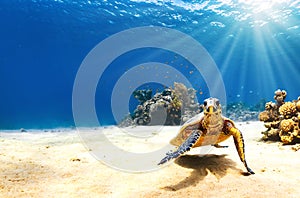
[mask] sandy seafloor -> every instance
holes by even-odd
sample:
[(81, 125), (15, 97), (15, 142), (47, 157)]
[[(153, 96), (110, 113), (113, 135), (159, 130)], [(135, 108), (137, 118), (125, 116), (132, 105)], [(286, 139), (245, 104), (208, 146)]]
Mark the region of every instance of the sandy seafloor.
[[(261, 134), (265, 129), (262, 122), (237, 123), (238, 128), (243, 132), (246, 146), (246, 158), (250, 167), (255, 171), (256, 175), (244, 176), (245, 169), (237, 154), (232, 138), (222, 143), (230, 148), (214, 148), (206, 155), (197, 155), (197, 148), (187, 155), (180, 158), (173, 163), (158, 170), (144, 173), (130, 173), (114, 169), (107, 166), (95, 159), (84, 145), (76, 130), (64, 129), (57, 131), (30, 131), (23, 133), (16, 131), (0, 131), (0, 197), (127, 197), (300, 197), (300, 151), (294, 151), (291, 146), (283, 146), (279, 143), (268, 143), (259, 141)], [(142, 138), (145, 143), (145, 147), (141, 144), (124, 137), (129, 134), (115, 136), (116, 127), (107, 127), (106, 131), (107, 135), (120, 145), (138, 151), (145, 149), (158, 149), (166, 145), (171, 138), (176, 135), (178, 127), (164, 127), (163, 132), (158, 133), (148, 139)], [(136, 132), (147, 129), (144, 127), (135, 127)], [(89, 130), (96, 131), (94, 128)]]

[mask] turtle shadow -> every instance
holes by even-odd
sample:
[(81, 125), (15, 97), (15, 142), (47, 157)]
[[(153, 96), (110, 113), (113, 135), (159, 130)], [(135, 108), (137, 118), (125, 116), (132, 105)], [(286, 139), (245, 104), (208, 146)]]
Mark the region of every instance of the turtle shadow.
[(225, 176), (229, 170), (233, 170), (239, 172), (241, 172), (241, 170), (235, 167), (236, 163), (230, 159), (226, 158), (227, 155), (218, 155), (210, 154), (208, 155), (186, 155), (182, 156), (175, 160), (175, 163), (182, 167), (190, 169), (193, 169), (189, 176), (185, 177), (183, 180), (178, 183), (173, 185), (165, 186), (163, 189), (170, 191), (176, 191), (190, 186), (194, 186), (196, 185), (207, 176), (209, 172), (214, 175), (217, 179), (219, 179)]

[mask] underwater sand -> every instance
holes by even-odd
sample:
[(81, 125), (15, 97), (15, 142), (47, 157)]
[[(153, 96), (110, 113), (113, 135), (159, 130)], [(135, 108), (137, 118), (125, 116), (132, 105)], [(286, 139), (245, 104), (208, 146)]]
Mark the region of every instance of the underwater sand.
[[(209, 155), (187, 155), (180, 158), (170, 165), (153, 172), (135, 174), (118, 171), (108, 167), (95, 159), (84, 146), (75, 130), (69, 130), (62, 132), (49, 132), (37, 131), (24, 133), (0, 131), (0, 197), (243, 197), (298, 197), (300, 193), (300, 179), (299, 175), (300, 165), (300, 151), (294, 151), (291, 146), (283, 146), (279, 143), (267, 143), (258, 141), (261, 136), (260, 132), (265, 130), (261, 122), (237, 123), (238, 128), (243, 132), (246, 146), (246, 157), (248, 164), (256, 174), (248, 176), (243, 175), (245, 169), (238, 156), (231, 138), (221, 145), (229, 145), (229, 148), (213, 148)], [(152, 147), (162, 146), (170, 140), (166, 137), (160, 138), (158, 133), (157, 144)], [(173, 137), (177, 132), (178, 127), (169, 127), (170, 132), (167, 136)], [(121, 138), (118, 142), (127, 141)], [(134, 148), (134, 144), (129, 146)], [(111, 128), (106, 130), (115, 130)]]

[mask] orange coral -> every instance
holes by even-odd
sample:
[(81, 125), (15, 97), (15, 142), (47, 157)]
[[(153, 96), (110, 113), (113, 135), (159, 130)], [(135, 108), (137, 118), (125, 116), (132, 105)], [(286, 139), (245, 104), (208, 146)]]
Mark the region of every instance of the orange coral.
[(289, 144), (293, 143), (298, 136), (300, 131), (299, 132), (299, 127), (298, 120), (294, 118), (295, 119), (286, 119), (281, 121), (280, 125), (280, 129), (279, 134), (280, 138), (284, 145), (285, 144)]
[(265, 123), (266, 131), (262, 132), (264, 140), (276, 140), (274, 141), (280, 140), (284, 144), (290, 144), (298, 142), (300, 139), (300, 97), (292, 102), (285, 102), (286, 95), (287, 95), (286, 91), (282, 90), (276, 90), (275, 93), (274, 98), (276, 101), (276, 103), (270, 102), (266, 103), (265, 107), (265, 111), (261, 112), (259, 115), (259, 119)]
[(283, 144), (289, 144), (293, 141), (294, 137), (293, 136), (285, 135), (281, 135), (280, 138)]
[(290, 118), (295, 115), (297, 111), (295, 103), (291, 102), (287, 102), (283, 104), (279, 109), (280, 114), (284, 116), (286, 118)]
[(293, 130), (294, 122), (292, 119), (285, 119), (287, 120), (282, 120), (280, 124), (280, 130), (281, 130), (286, 133), (288, 133), (288, 132)]
[(259, 119), (260, 121), (264, 121), (264, 122), (270, 119), (269, 113), (266, 111), (264, 111), (259, 114)]

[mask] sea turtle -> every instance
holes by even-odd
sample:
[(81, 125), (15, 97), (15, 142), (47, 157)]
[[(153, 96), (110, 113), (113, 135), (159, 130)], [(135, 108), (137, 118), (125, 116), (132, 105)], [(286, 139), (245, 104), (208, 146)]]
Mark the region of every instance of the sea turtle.
[(186, 122), (182, 127), (176, 137), (169, 142), (179, 148), (175, 152), (169, 151), (164, 158), (157, 165), (163, 164), (172, 159), (177, 158), (192, 148), (207, 145), (212, 145), (218, 148), (223, 148), (227, 146), (221, 146), (217, 144), (227, 139), (231, 136), (233, 136), (235, 145), (240, 158), (247, 170), (248, 174), (255, 174), (248, 166), (245, 159), (244, 146), (244, 142), (242, 134), (235, 126), (233, 121), (223, 116), (221, 112), (221, 106), (219, 100), (215, 98), (209, 98), (204, 101), (203, 108), (203, 112), (197, 115), (193, 118)]

